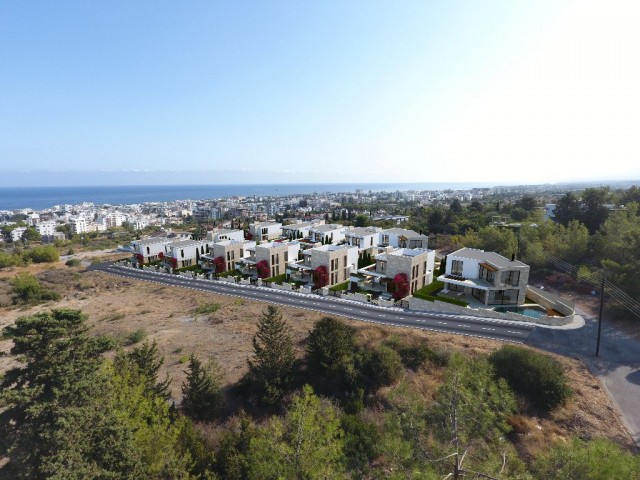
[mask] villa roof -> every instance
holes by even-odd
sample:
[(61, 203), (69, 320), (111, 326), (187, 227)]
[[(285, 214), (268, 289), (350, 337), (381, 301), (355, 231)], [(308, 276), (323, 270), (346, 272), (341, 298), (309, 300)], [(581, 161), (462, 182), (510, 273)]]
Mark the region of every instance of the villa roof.
[(527, 267), (528, 265), (517, 260), (511, 260), (495, 252), (487, 252), (482, 250), (465, 247), (454, 252), (449, 255), (451, 258), (456, 257), (465, 258), (487, 262), (494, 266), (499, 268), (520, 267)]

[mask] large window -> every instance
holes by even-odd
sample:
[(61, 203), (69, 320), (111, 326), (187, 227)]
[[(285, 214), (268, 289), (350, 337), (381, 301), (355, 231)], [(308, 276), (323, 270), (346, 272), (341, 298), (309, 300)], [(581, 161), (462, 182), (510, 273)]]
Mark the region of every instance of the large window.
[(491, 291), (489, 299), (489, 304), (515, 305), (517, 304), (519, 293), (518, 289), (507, 289), (509, 290)]
[(502, 283), (507, 285), (514, 286), (518, 286), (520, 277), (520, 271), (515, 270), (513, 271), (508, 271), (502, 272)]
[(453, 275), (462, 276), (463, 268), (463, 261), (459, 260), (452, 260), (451, 274)]
[(492, 284), (494, 283), (495, 276), (495, 272), (493, 270), (489, 269), (482, 265), (481, 264), (479, 271), (479, 276), (482, 280), (483, 279)]

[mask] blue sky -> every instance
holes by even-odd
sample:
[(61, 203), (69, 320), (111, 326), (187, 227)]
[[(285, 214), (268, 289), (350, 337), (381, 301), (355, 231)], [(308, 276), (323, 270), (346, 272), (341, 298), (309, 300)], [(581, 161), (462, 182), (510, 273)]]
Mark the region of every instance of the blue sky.
[(0, 13), (0, 185), (63, 183), (176, 183), (452, 182), (540, 183), (586, 180), (640, 178), (640, 1), (466, 1), (428, 2), (423, 0), (396, 2), (246, 2), (216, 1), (2, 2)]

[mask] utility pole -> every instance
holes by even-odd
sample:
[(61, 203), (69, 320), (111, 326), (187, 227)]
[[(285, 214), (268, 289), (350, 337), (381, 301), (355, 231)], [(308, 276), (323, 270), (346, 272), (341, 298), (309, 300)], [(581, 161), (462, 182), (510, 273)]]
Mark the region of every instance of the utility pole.
[(598, 326), (597, 341), (595, 356), (599, 356), (600, 343), (603, 311), (604, 299), (605, 277), (603, 273), (602, 277), (600, 301), (599, 314)]

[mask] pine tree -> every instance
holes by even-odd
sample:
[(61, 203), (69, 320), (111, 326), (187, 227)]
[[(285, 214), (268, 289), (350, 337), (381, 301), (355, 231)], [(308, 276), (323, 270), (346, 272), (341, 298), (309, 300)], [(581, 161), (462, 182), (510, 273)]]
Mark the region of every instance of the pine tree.
[(310, 386), (305, 385), (302, 394), (296, 396), (284, 419), (273, 417), (265, 427), (260, 429), (250, 443), (249, 460), (249, 478), (280, 478), (316, 480), (334, 478), (345, 478), (343, 467), (344, 453), (343, 432), (335, 409), (329, 402), (324, 402), (315, 394)]
[(275, 404), (285, 395), (290, 383), (294, 359), (293, 343), (290, 332), (290, 328), (277, 307), (269, 306), (260, 319), (258, 325), (258, 330), (253, 339), (254, 355), (248, 362), (252, 377), (259, 391), (261, 399), (265, 404)]
[(146, 342), (125, 354), (119, 353), (113, 361), (118, 371), (128, 370), (132, 376), (137, 377), (146, 385), (146, 389), (148, 393), (159, 396), (166, 400), (170, 398), (169, 387), (171, 382), (167, 373), (163, 381), (158, 380), (159, 370), (164, 362), (164, 358), (159, 353), (155, 339), (152, 343)]
[(219, 382), (218, 367), (217, 363), (213, 359), (205, 366), (192, 354), (189, 359), (189, 363), (187, 373), (187, 377), (182, 386), (183, 399), (181, 407), (184, 413), (194, 420), (207, 421), (211, 420), (220, 412), (223, 402), (223, 398)]
[(107, 478), (104, 472), (110, 472), (109, 478), (126, 478), (123, 472), (129, 472), (129, 478), (145, 478), (140, 473), (141, 465), (130, 445), (130, 435), (113, 410), (103, 405), (112, 391), (108, 379), (101, 369), (103, 353), (112, 346), (104, 339), (88, 337), (85, 317), (80, 311), (61, 309), (19, 318), (14, 325), (6, 327), (3, 332), (4, 337), (13, 340), (12, 354), (23, 357), (24, 364), (8, 370), (0, 383), (0, 402), (4, 407), (0, 417), (0, 456), (8, 456), (11, 462), (1, 470), (11, 478), (48, 478), (55, 472), (60, 472), (60, 462), (77, 472), (75, 478)]

